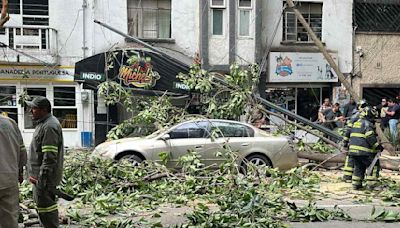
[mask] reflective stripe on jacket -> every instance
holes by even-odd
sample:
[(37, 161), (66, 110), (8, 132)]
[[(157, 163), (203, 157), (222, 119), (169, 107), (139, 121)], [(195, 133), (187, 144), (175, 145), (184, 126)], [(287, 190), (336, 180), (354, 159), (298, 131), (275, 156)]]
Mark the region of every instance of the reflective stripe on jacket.
[(379, 146), (375, 132), (372, 123), (366, 119), (361, 117), (352, 123), (350, 123), (346, 130), (344, 138), (349, 141), (349, 154), (364, 156), (362, 155), (369, 155), (372, 153), (376, 153)]

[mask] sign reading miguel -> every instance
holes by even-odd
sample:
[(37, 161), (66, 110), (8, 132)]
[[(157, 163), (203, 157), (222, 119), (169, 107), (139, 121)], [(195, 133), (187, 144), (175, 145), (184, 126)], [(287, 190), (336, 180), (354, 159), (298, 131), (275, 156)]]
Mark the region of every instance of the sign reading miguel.
[(118, 78), (126, 85), (128, 86), (132, 85), (139, 88), (151, 88), (155, 86), (157, 82), (160, 78), (159, 72), (153, 70), (153, 66), (151, 62), (151, 57), (142, 57), (138, 54), (134, 54), (126, 61), (128, 65), (122, 65), (119, 70)]
[[(308, 53), (286, 52), (271, 52), (269, 59), (269, 82), (338, 82), (338, 78), (324, 57), (322, 53)], [(337, 63), (337, 54), (331, 54), (335, 62)]]

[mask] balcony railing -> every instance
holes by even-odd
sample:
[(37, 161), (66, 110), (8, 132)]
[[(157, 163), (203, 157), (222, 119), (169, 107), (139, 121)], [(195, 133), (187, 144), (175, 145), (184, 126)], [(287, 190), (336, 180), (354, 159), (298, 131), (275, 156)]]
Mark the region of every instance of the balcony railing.
[[(36, 55), (40, 55), (44, 57), (51, 62), (54, 62), (50, 59), (58, 55), (57, 40), (57, 30), (50, 28), (28, 26), (22, 27), (5, 27), (0, 29), (0, 41), (10, 48), (15, 49)], [(11, 50), (8, 50), (8, 55), (12, 56), (16, 54)], [(26, 61), (30, 62), (29, 60)]]
[(0, 30), (0, 42), (1, 42), (13, 48), (18, 49), (26, 49), (42, 51), (49, 53), (57, 49), (56, 46), (57, 45), (56, 38), (57, 34), (56, 30), (51, 28), (33, 27), (6, 27), (1, 29)]

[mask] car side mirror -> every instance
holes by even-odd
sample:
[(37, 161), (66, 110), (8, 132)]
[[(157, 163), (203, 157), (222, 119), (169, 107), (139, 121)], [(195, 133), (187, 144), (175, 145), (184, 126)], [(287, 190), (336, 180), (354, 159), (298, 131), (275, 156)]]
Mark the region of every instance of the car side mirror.
[(164, 134), (164, 135), (160, 137), (161, 140), (166, 141), (170, 139), (171, 138), (170, 134), (166, 133), (168, 134)]

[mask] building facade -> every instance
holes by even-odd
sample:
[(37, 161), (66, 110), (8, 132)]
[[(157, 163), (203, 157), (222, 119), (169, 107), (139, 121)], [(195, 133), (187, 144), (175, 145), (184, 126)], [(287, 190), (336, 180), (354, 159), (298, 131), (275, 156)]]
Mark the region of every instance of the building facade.
[(400, 2), (388, 0), (381, 1), (375, 0), (368, 0), (362, 1), (356, 0), (354, 3), (355, 34), (354, 47), (354, 73), (351, 81), (356, 92), (364, 98), (374, 105), (380, 104), (382, 98), (397, 98), (400, 94), (400, 80), (399, 73), (400, 59), (397, 57), (400, 53), (400, 48), (399, 44), (400, 40), (400, 18), (397, 16), (400, 15)]
[[(308, 112), (302, 112), (318, 106), (324, 97), (334, 97), (338, 80), (293, 13), (283, 0), (146, 0), (76, 0), (66, 1), (31, 0), (10, 0), (10, 20), (0, 32), (3, 53), (0, 57), (0, 111), (14, 118), (21, 128), (26, 142), (30, 142), (33, 131), (28, 112), (19, 101), (39, 95), (46, 95), (54, 106), (53, 113), (62, 123), (67, 147), (79, 147), (83, 145), (83, 133), (92, 133), (91, 140), (95, 136), (95, 132), (101, 132), (104, 136), (109, 127), (122, 121), (124, 114), (111, 114), (97, 94), (95, 87), (88, 89), (82, 81), (76, 80), (75, 63), (114, 50), (143, 49), (144, 47), (95, 23), (94, 20), (98, 20), (126, 34), (137, 37), (189, 66), (193, 58), (199, 56), (204, 68), (210, 71), (228, 72), (231, 64), (236, 63), (243, 65), (265, 62), (260, 82), (260, 94), (309, 119), (315, 118)], [(297, 6), (318, 36), (335, 59), (343, 73), (349, 74), (353, 71), (352, 50), (353, 41), (352, 16), (352, 2), (344, 0), (331, 1), (313, 0), (296, 1)], [(85, 72), (85, 76), (98, 75)]]

